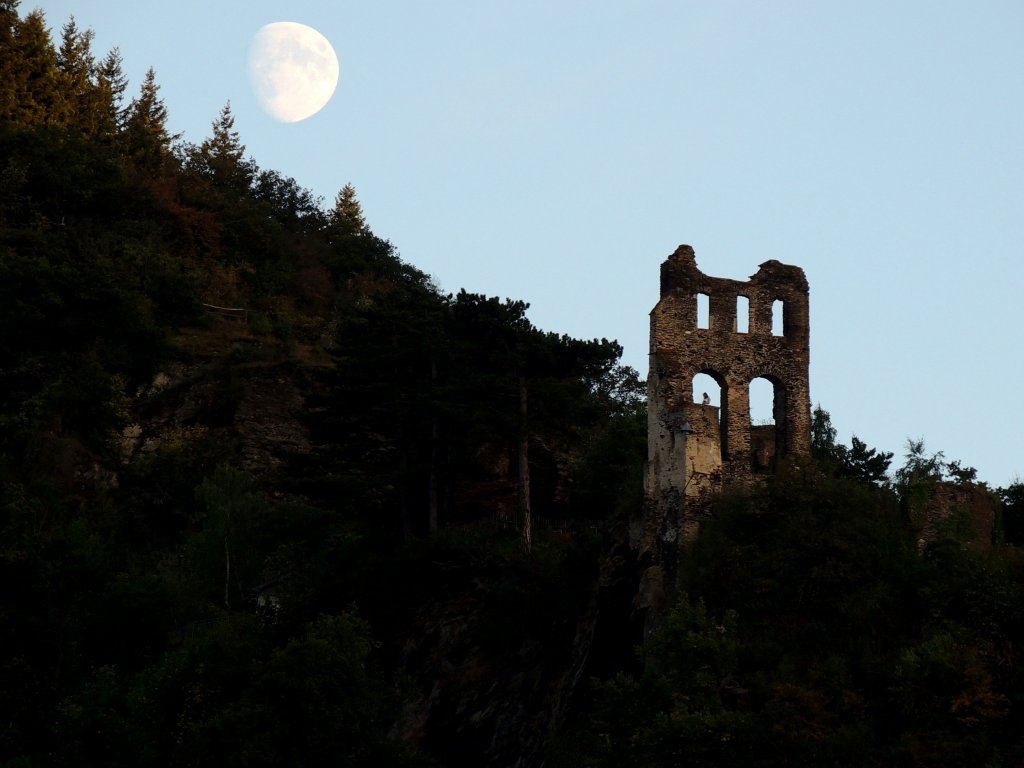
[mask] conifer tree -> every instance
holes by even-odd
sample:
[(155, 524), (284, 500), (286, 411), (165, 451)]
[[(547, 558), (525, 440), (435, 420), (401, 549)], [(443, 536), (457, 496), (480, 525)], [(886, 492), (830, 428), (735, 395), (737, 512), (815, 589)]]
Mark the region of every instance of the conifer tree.
[(122, 130), (128, 113), (124, 103), (124, 96), (127, 89), (128, 80), (123, 70), (123, 61), (118, 47), (113, 47), (96, 68), (98, 86), (106, 91), (107, 96), (106, 105), (108, 112), (106, 119), (116, 132)]
[(0, 0), (0, 50), (7, 51), (19, 20), (17, 9), (21, 0)]
[(91, 44), (94, 34), (92, 30), (80, 31), (75, 19), (72, 15), (62, 29), (61, 43), (57, 51), (57, 62), (59, 90), (57, 102), (52, 121), (61, 126), (78, 128), (87, 133), (94, 133), (90, 129), (92, 120), (90, 114), (93, 95), (95, 89), (90, 79), (95, 63), (91, 50)]
[(42, 11), (36, 9), (19, 21), (17, 14), (18, 0), (3, 0), (0, 10), (0, 122), (23, 127), (52, 123), (51, 112), (58, 92), (56, 78), (56, 56)]
[(239, 133), (234, 128), (234, 118), (229, 100), (222, 109), (218, 117), (212, 124), (212, 136), (204, 140), (194, 154), (193, 161), (200, 173), (210, 179), (219, 187), (243, 192), (249, 190), (255, 173), (255, 165), (252, 161), (244, 159), (245, 147), (240, 141)]
[(368, 230), (354, 186), (349, 181), (339, 192), (336, 197), (334, 206), (329, 215), (330, 224), (340, 234), (349, 236), (363, 234)]
[(15, 71), (13, 59), (15, 51), (15, 41), (19, 18), (17, 11), (19, 0), (0, 0), (0, 121), (7, 121), (13, 106), (17, 103), (15, 89)]
[(127, 108), (123, 136), (126, 155), (140, 167), (155, 173), (161, 171), (170, 156), (171, 144), (178, 137), (169, 133), (167, 129), (168, 113), (163, 101), (158, 95), (159, 87), (156, 83), (154, 68), (150, 67), (141, 86), (139, 96), (133, 100)]

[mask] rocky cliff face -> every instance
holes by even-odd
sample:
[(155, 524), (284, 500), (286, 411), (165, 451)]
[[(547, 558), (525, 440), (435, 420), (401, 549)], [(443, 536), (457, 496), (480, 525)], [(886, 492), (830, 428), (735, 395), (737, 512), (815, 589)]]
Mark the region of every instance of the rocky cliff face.
[(140, 388), (132, 404), (136, 420), (123, 431), (121, 443), (122, 460), (128, 464), (136, 455), (154, 452), (185, 430), (211, 431), (232, 454), (237, 451), (239, 466), (257, 477), (282, 467), (289, 456), (309, 454), (312, 449), (308, 429), (304, 424), (306, 396), (315, 385), (312, 368), (293, 356), (284, 356), (272, 345), (264, 349), (247, 334), (221, 337), (215, 329), (207, 335), (220, 343), (199, 353), (189, 354), (159, 370), (147, 387)]

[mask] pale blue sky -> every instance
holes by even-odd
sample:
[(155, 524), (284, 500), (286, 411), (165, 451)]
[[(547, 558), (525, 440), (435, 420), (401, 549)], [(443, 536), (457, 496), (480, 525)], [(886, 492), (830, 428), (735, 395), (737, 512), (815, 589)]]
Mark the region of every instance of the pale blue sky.
[[(70, 14), (96, 31), (96, 52), (120, 46), (133, 93), (152, 64), (175, 131), (200, 142), (229, 98), (243, 139), (257, 163), (295, 178), (330, 202), (346, 181), (355, 184), (370, 225), (448, 291), (465, 289), (530, 301), (532, 322), (547, 330), (620, 340), (627, 362), (646, 375), (648, 314), (658, 299), (658, 266), (681, 242), (693, 245), (703, 272), (743, 280), (770, 258), (804, 267), (811, 286), (811, 396), (829, 410), (844, 443), (854, 432), (870, 445), (901, 455), (906, 438), (924, 437), (928, 448), (977, 467), (981, 478), (999, 486), (1024, 476), (1021, 318), (1024, 257), (1024, 3), (1017, 0), (798, 1), (738, 0), (479, 2), (468, 0), (308, 0), (239, 2), (118, 0), (22, 0), (21, 13), (40, 6), (56, 33)], [(278, 124), (257, 107), (244, 70), (249, 38), (270, 21), (297, 21), (317, 28), (334, 44), (341, 62), (340, 88), (323, 111), (301, 124)]]

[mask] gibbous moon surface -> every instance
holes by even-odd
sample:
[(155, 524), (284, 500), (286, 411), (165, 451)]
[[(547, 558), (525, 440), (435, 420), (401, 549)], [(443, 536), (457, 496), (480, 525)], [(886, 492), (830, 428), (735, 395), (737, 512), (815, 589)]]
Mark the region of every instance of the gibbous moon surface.
[(275, 22), (262, 27), (254, 36), (250, 45), (248, 68), (253, 89), (263, 109), (280, 121), (290, 123), (307, 119), (322, 109), (331, 98), (337, 86), (339, 75), (339, 64), (337, 56), (329, 41), (314, 28), (294, 22)]

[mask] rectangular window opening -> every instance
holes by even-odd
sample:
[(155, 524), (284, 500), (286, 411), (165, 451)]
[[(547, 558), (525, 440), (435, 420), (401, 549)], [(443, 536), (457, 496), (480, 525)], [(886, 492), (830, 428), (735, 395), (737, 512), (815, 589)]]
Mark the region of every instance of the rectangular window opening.
[(710, 295), (703, 293), (697, 293), (697, 329), (706, 329), (710, 328)]
[(777, 299), (772, 303), (772, 334), (776, 336), (784, 336), (784, 301)]
[(749, 298), (741, 295), (737, 296), (736, 315), (734, 330), (738, 333), (749, 333)]

